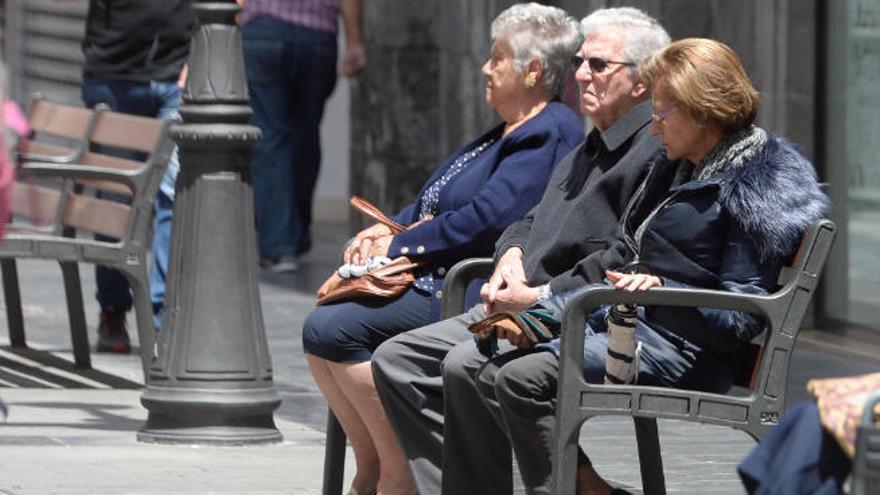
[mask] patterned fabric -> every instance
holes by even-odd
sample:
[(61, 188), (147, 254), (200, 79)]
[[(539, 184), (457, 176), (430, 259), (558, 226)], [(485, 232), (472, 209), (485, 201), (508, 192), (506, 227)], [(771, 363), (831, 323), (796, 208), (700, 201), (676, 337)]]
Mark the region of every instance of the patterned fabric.
[(332, 33), (338, 33), (338, 24), (337, 20), (340, 8), (340, 0), (246, 0), (242, 17), (242, 24), (254, 17), (261, 15), (269, 16), (299, 26)]
[[(496, 139), (490, 139), (475, 148), (459, 156), (448, 169), (444, 172), (442, 176), (427, 188), (420, 199), (421, 206), (419, 217), (420, 220), (435, 216), (437, 211), (441, 191), (449, 182), (453, 178), (463, 170), (477, 157), (494, 143)], [(433, 273), (429, 272), (415, 279), (414, 286), (430, 294), (433, 285), (434, 278)]]
[[(820, 416), (823, 427), (832, 434), (846, 454), (851, 458), (853, 457), (856, 434), (861, 421), (864, 404), (869, 394), (880, 388), (880, 373), (875, 373), (852, 377), (809, 380), (807, 388), (816, 398)], [(875, 410), (875, 424), (880, 416), (880, 404)]]
[(459, 173), (475, 158), (479, 155), (494, 142), (494, 139), (490, 139), (470, 151), (459, 156), (444, 174), (430, 186), (425, 191), (421, 199), (420, 220), (430, 216), (435, 216), (439, 202), (440, 192), (446, 184)]
[(739, 168), (743, 166), (763, 149), (768, 140), (768, 134), (761, 128), (754, 126), (749, 126), (722, 139), (708, 154), (703, 160), (699, 167), (694, 168), (693, 178), (697, 180), (706, 180), (719, 173), (730, 168)]

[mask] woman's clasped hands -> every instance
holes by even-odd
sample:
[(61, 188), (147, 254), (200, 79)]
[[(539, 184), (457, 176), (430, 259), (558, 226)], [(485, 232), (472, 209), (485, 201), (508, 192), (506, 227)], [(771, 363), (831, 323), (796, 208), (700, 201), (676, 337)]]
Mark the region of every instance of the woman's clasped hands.
[(390, 246), (393, 236), (390, 228), (382, 224), (376, 224), (363, 230), (356, 235), (354, 239), (346, 248), (343, 255), (343, 260), (346, 264), (359, 265), (364, 265), (369, 257), (387, 256), (388, 250)]
[(629, 273), (629, 274), (608, 270), (605, 273), (608, 280), (616, 289), (629, 291), (629, 292), (649, 290), (654, 287), (663, 287), (663, 280), (654, 275), (642, 273)]

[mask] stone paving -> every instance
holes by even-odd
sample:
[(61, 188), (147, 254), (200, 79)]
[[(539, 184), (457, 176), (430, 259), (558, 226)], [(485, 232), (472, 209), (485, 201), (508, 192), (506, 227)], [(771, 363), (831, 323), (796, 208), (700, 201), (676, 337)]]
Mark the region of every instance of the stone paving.
[[(9, 348), (5, 322), (0, 324), (0, 383), (0, 397), (9, 405), (10, 415), (0, 429), (0, 493), (23, 494), (116, 494), (189, 493), (320, 494), (326, 405), (311, 378), (301, 352), (300, 325), (314, 303), (313, 292), (333, 266), (346, 233), (341, 225), (320, 225), (316, 230), (316, 248), (303, 260), (301, 272), (290, 275), (261, 275), (260, 286), (265, 325), (273, 361), (275, 383), (284, 402), (275, 417), (285, 441), (277, 445), (242, 447), (171, 446), (138, 443), (135, 436), (147, 414), (139, 403), (141, 377), (138, 357), (92, 354), (95, 371), (84, 373), (61, 361), (72, 359), (59, 271), (53, 262), (23, 261), (19, 267), (28, 339), (34, 351), (20, 352)], [(661, 420), (660, 428), (669, 493), (692, 494), (733, 494), (744, 493), (733, 469), (754, 444), (747, 435), (724, 428)], [(605, 417), (588, 421), (582, 433), (582, 443), (601, 473), (638, 493), (640, 485), (632, 424), (628, 419)], [(802, 390), (807, 379), (814, 376), (836, 376), (877, 370), (877, 361), (827, 351), (808, 342), (799, 342), (790, 379), (790, 404), (807, 396)], [(91, 267), (81, 267), (90, 326), (96, 324), (97, 308), (90, 295), (94, 289)], [(349, 448), (347, 467), (354, 466)]]

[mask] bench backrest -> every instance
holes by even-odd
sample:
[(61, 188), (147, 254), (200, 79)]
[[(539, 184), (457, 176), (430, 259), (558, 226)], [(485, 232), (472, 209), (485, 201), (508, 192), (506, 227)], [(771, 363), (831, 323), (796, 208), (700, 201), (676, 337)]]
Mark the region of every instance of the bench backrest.
[(17, 147), (17, 153), (25, 159), (30, 155), (42, 155), (52, 157), (63, 157), (71, 161), (78, 159), (84, 148), (94, 120), (95, 110), (64, 105), (51, 102), (41, 98), (37, 94), (31, 102), (28, 120), (33, 135), (20, 140)]
[[(80, 159), (88, 144), (88, 137), (94, 125), (96, 111), (52, 102), (35, 95), (31, 102), (28, 117), (31, 135), (19, 140), (15, 152), (18, 163), (31, 161), (59, 163), (72, 163)], [(48, 225), (52, 226), (52, 231), (59, 231), (61, 218), (57, 216), (60, 196), (57, 192), (62, 183), (57, 180), (43, 180), (38, 184), (32, 177), (16, 182), (13, 192), (10, 209), (13, 216), (20, 220), (24, 220), (38, 228)]]
[[(147, 168), (159, 166), (164, 170), (169, 152), (166, 122), (155, 119), (103, 110), (95, 112), (88, 126), (88, 134), (83, 143), (83, 149), (76, 162), (77, 166), (123, 172), (130, 172), (131, 180), (123, 182), (116, 180), (106, 180), (99, 176), (63, 180), (59, 182), (33, 181), (20, 181), (14, 194), (13, 213), (38, 225), (47, 223), (50, 218), (56, 233), (75, 231), (87, 231), (124, 239), (130, 238), (132, 208), (137, 206), (103, 197), (95, 192), (114, 193), (117, 200), (137, 196), (139, 189), (157, 187), (162, 174), (157, 177), (147, 175)], [(42, 127), (60, 132), (61, 124), (51, 121), (47, 111), (39, 111), (36, 116), (43, 120)], [(70, 123), (73, 114), (83, 117), (84, 113), (62, 111), (56, 108), (53, 114), (62, 117), (64, 122)], [(74, 131), (66, 130), (69, 136), (75, 135)]]
[[(762, 343), (750, 343), (738, 352), (739, 363), (742, 363), (739, 374), (735, 378), (734, 385), (751, 390), (755, 389), (768, 338), (765, 334)], [(808, 261), (805, 256), (821, 256), (821, 251), (812, 250), (813, 244), (820, 239), (814, 235), (813, 230), (808, 230), (801, 239), (790, 263), (782, 268), (778, 278), (778, 282), (780, 286), (795, 282), (800, 269), (802, 271)]]
[(806, 316), (811, 298), (818, 287), (819, 277), (831, 250), (836, 234), (836, 226), (831, 220), (820, 220), (806, 230), (791, 266), (783, 269), (780, 275), (780, 282), (784, 286), (776, 293), (785, 297), (780, 299), (775, 307), (776, 316), (766, 342), (766, 347), (758, 363), (758, 382), (754, 384), (755, 391), (766, 401), (775, 403), (780, 412), (784, 405), (785, 391), (790, 360), (795, 340)]
[[(165, 128), (164, 123), (156, 119), (113, 112), (102, 112), (96, 118), (94, 127), (88, 140), (90, 146), (83, 154), (79, 163), (86, 165), (97, 166), (120, 171), (131, 171), (140, 169), (152, 158), (150, 154), (154, 152), (164, 136)], [(132, 195), (131, 189), (116, 181), (80, 180), (79, 184), (104, 191), (126, 195)]]

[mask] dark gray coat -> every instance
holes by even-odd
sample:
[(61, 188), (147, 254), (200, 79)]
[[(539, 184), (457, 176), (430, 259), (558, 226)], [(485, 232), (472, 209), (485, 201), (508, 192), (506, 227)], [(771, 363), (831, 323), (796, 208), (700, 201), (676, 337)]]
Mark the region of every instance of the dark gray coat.
[(602, 283), (605, 267), (622, 265), (631, 254), (620, 243), (613, 249), (608, 249), (616, 236), (619, 222), (633, 194), (645, 176), (648, 166), (659, 152), (661, 143), (648, 132), (652, 113), (651, 101), (646, 101), (635, 107), (604, 132), (592, 131), (584, 144), (575, 149), (558, 165), (540, 202), (524, 219), (508, 227), (496, 244), (496, 260), (512, 246), (523, 248), (525, 274), (530, 287), (550, 283), (553, 293), (561, 293), (592, 283)]

